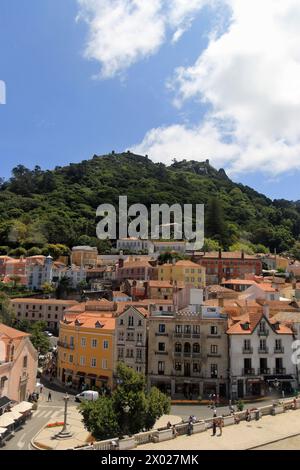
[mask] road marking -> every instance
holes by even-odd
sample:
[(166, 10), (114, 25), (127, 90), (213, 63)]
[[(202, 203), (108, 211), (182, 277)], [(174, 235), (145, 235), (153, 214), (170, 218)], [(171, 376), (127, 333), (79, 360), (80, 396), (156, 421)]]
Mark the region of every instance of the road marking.
[(46, 418), (50, 416), (51, 414), (52, 416), (53, 411), (51, 410), (47, 412), (46, 413), (44, 416)]
[(45, 411), (39, 411), (33, 416), (37, 417), (41, 417), (45, 415), (44, 414), (47, 412)]
[(58, 410), (53, 413), (51, 417), (52, 418), (56, 418), (57, 416), (62, 414), (63, 413), (63, 409), (59, 410)]
[(20, 438), (18, 442), (17, 443), (17, 447), (20, 449), (24, 448), (24, 446), (26, 442), (27, 441), (23, 440), (25, 438), (26, 434), (25, 432)]

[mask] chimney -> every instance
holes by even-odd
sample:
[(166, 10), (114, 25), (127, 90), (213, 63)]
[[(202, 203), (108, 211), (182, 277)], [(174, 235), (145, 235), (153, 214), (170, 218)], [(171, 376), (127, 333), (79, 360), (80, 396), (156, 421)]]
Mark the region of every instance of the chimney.
[(263, 314), (269, 321), (270, 315), (270, 311), (269, 304), (265, 303), (263, 306)]
[(223, 258), (222, 257), (222, 251), (220, 247), (219, 252), (219, 259)]

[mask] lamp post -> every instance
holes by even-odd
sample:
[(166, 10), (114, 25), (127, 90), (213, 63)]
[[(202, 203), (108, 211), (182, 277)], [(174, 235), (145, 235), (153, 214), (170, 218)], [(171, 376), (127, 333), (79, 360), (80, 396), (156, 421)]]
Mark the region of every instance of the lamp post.
[(128, 432), (127, 426), (128, 428), (128, 414), (130, 410), (130, 408), (128, 404), (123, 407), (123, 410), (125, 414), (125, 426), (126, 436)]
[(64, 414), (64, 423), (63, 428), (55, 437), (59, 439), (63, 439), (72, 437), (72, 433), (67, 429), (67, 413), (69, 397), (68, 393), (67, 392), (63, 399), (65, 403)]

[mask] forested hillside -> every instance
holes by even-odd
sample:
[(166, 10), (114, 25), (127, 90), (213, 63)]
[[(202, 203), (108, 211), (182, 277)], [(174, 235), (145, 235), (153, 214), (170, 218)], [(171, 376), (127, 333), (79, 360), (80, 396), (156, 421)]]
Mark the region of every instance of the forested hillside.
[[(300, 216), (300, 201), (271, 200), (248, 187), (234, 183), (229, 179), (223, 170), (216, 170), (206, 161), (201, 163), (193, 161), (174, 162), (171, 166), (153, 163), (149, 158), (128, 153), (118, 154), (113, 153), (105, 156), (95, 156), (90, 160), (64, 167), (58, 167), (51, 171), (42, 171), (38, 166), (32, 171), (20, 165), (13, 170), (11, 180), (0, 182), (0, 253), (19, 254), (22, 247), (31, 254), (47, 250), (46, 244), (62, 244), (70, 247), (75, 244), (96, 243), (95, 233), (96, 223), (95, 212), (100, 203), (110, 203), (118, 205), (119, 195), (127, 195), (129, 204), (138, 202), (149, 206), (153, 203), (188, 203), (195, 204), (204, 203), (206, 207), (206, 235), (208, 248), (215, 248), (218, 243), (225, 248), (245, 246), (250, 250), (260, 251), (266, 248), (280, 252), (293, 249), (299, 251)], [(109, 245), (98, 241), (99, 248), (106, 249)]]

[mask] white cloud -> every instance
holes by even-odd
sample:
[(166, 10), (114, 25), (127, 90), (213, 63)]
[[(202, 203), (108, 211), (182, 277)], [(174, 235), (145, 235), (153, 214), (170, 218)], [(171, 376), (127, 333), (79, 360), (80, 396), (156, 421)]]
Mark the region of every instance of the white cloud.
[(144, 139), (135, 149), (154, 156), (156, 160), (167, 161), (172, 157), (183, 158), (210, 158), (217, 165), (225, 166), (232, 173), (261, 170), (276, 175), (288, 170), (300, 169), (300, 51), (299, 47), (300, 17), (300, 0), (222, 0), (223, 5), (231, 8), (231, 21), (227, 30), (218, 36), (212, 34), (208, 47), (201, 54), (195, 64), (187, 68), (179, 67), (175, 72), (172, 83), (175, 96), (174, 103), (178, 108), (191, 99), (198, 101), (200, 107), (205, 103), (210, 109), (203, 121), (197, 126), (174, 126), (154, 129), (148, 132)]
[(209, 0), (97, 0), (77, 0), (79, 5), (78, 20), (83, 20), (89, 25), (89, 34), (84, 54), (86, 58), (98, 61), (101, 65), (100, 77), (105, 78), (110, 78), (128, 68), (139, 60), (155, 53), (166, 40), (169, 30), (173, 35), (172, 42), (176, 42), (191, 25), (195, 16)]

